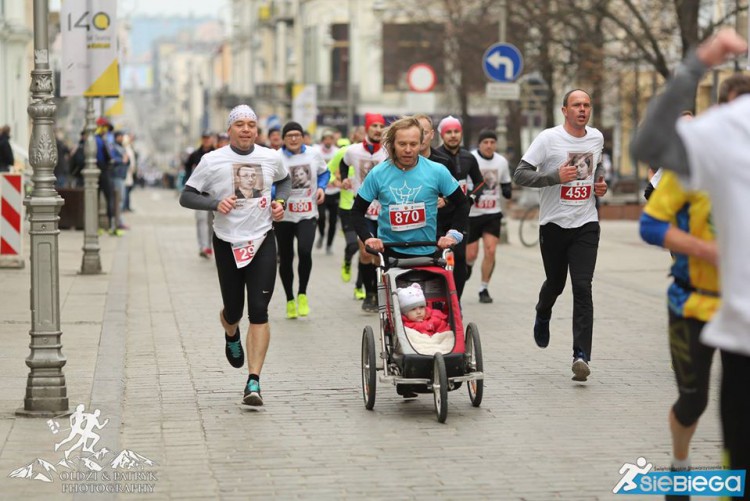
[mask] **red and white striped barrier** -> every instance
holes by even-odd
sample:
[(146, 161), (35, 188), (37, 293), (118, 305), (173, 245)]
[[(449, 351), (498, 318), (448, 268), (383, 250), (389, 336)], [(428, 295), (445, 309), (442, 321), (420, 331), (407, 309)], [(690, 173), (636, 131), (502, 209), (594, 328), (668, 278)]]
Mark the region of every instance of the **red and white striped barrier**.
[(23, 200), (22, 191), (23, 187), (22, 174), (2, 173), (0, 177), (0, 267), (24, 267), (22, 248), (22, 228)]

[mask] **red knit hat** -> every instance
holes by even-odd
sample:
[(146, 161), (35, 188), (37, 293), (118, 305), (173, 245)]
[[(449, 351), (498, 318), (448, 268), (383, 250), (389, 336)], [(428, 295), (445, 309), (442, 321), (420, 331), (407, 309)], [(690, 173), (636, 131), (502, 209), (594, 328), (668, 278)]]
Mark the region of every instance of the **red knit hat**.
[(385, 125), (386, 122), (382, 114), (374, 113), (365, 113), (365, 132), (369, 129), (371, 125), (375, 123), (379, 123)]

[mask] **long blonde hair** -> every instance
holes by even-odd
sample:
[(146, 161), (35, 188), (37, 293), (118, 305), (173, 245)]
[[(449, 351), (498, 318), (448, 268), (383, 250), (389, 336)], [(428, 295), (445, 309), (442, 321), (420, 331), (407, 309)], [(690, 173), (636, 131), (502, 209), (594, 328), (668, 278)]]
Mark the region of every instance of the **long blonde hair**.
[(414, 127), (418, 128), (420, 132), (420, 145), (424, 139), (424, 132), (418, 119), (414, 116), (405, 116), (391, 123), (385, 130), (381, 141), (383, 148), (385, 148), (388, 153), (391, 160), (395, 162), (395, 143), (396, 133), (399, 131), (408, 129)]

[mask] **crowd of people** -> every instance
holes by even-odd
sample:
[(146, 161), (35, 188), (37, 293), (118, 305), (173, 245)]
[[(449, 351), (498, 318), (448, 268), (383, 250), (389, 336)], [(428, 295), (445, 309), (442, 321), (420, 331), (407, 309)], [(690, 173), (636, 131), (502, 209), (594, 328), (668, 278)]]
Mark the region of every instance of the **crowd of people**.
[[(339, 220), (345, 241), (341, 277), (345, 283), (352, 279), (352, 260), (359, 254), (354, 294), (366, 312), (378, 312), (376, 261), (365, 249), (398, 258), (433, 255), (436, 249), (451, 249), (454, 256), (453, 278), (459, 300), (482, 247), (480, 303), (493, 303), (488, 287), (493, 272), (502, 216), (502, 200), (511, 198), (511, 177), (507, 160), (496, 152), (497, 137), (492, 130), (483, 130), (473, 152), (465, 147), (462, 122), (449, 115), (435, 127), (429, 115), (406, 116), (388, 123), (382, 114), (366, 113), (363, 127), (348, 140), (327, 129), (314, 146), (301, 125), (293, 121), (267, 133), (267, 147), (259, 142), (258, 118), (250, 107), (241, 104), (228, 114), (228, 145), (216, 148), (208, 138), (186, 163), (187, 180), (179, 202), (186, 207), (214, 215), (212, 245), (207, 245), (210, 229), (198, 230), (201, 257), (215, 255), (224, 307), (219, 315), (226, 342), (225, 354), (232, 367), (243, 367), (245, 358), (238, 328), (246, 298), (250, 325), (246, 338), (248, 377), (242, 400), (247, 405), (262, 405), (260, 374), (270, 339), (268, 308), (278, 268), (286, 296), (286, 319), (295, 319), (313, 314), (308, 291), (316, 234), (319, 248), (331, 254)], [(706, 193), (683, 188), (677, 175), (665, 172), (645, 210), (642, 223), (644, 240), (670, 249), (676, 256), (668, 304), (672, 358), (680, 396), (668, 417), (674, 445), (673, 469), (689, 469), (689, 443), (708, 398), (708, 377), (715, 348), (723, 353), (722, 420), (729, 463), (734, 468), (747, 467), (750, 444), (746, 424), (750, 414), (743, 392), (749, 382), (750, 352), (744, 297), (747, 288), (736, 280), (750, 274), (746, 261), (737, 254), (744, 248), (725, 236), (725, 245), (716, 246), (712, 210), (721, 235), (744, 235), (738, 242), (747, 241), (747, 228), (728, 221), (731, 204), (743, 204), (730, 176), (709, 175), (716, 162), (700, 145), (699, 137), (714, 140), (733, 156), (733, 168), (748, 163), (741, 149), (735, 149), (710, 127), (722, 118), (737, 128), (733, 137), (745, 139), (747, 111), (750, 77), (731, 78), (722, 88), (722, 101), (739, 103), (675, 125), (681, 112), (694, 106), (688, 98), (703, 71), (744, 47), (733, 34), (721, 33), (690, 56), (663, 96), (655, 100), (646, 124), (633, 141), (633, 153), (653, 166), (672, 169), (725, 198), (717, 205)], [(582, 384), (591, 376), (594, 323), (592, 285), (601, 233), (596, 200), (608, 191), (602, 132), (590, 126), (592, 99), (584, 89), (573, 88), (562, 99), (563, 124), (542, 131), (526, 150), (512, 178), (516, 185), (540, 188), (540, 251), (546, 280), (540, 285), (532, 332), (538, 348), (549, 346), (551, 313), (570, 276), (573, 299), (571, 379)], [(419, 287), (399, 292), (404, 325), (421, 334), (435, 335), (449, 327), (440, 313), (426, 308), (423, 292)], [(434, 246), (390, 248), (385, 243), (434, 242)], [(655, 128), (674, 132), (653, 140)], [(436, 128), (441, 145), (432, 146)], [(296, 257), (298, 285), (294, 287)]]

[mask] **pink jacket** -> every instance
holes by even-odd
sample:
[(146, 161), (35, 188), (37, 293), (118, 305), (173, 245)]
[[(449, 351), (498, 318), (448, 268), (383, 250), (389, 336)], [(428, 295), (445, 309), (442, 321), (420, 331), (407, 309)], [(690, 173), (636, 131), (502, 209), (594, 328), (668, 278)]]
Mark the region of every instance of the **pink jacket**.
[(402, 315), (402, 319), (404, 326), (414, 329), (419, 332), (431, 336), (438, 332), (450, 331), (451, 328), (447, 321), (447, 316), (441, 311), (427, 307), (425, 318), (421, 321), (412, 321), (407, 318), (406, 315)]

